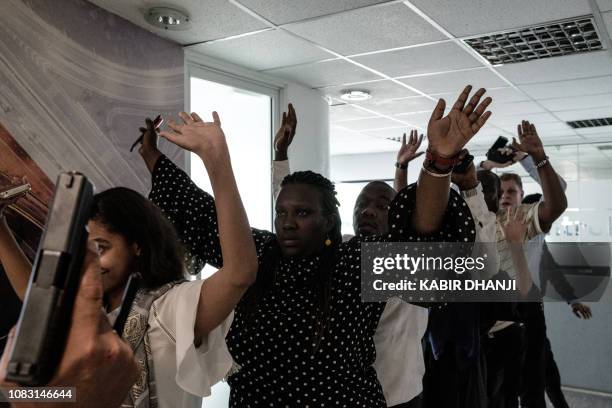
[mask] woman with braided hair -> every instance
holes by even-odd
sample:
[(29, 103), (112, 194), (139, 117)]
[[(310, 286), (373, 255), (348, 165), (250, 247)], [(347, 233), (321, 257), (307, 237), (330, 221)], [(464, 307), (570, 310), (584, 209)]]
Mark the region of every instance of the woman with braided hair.
[[(257, 280), (238, 304), (233, 322), (226, 339), (235, 364), (228, 377), (231, 407), (287, 406), (292, 407), (314, 406), (385, 407), (386, 403), (373, 366), (375, 355), (373, 337), (385, 303), (365, 303), (361, 301), (360, 251), (362, 242), (401, 241), (474, 241), (473, 221), (465, 204), (457, 194), (449, 192), (451, 166), (435, 157), (454, 157), (490, 116), (485, 110), (491, 99), (487, 98), (479, 105), (484, 89), (479, 90), (466, 106), (471, 87), (466, 87), (448, 116), (443, 117), (445, 104), (441, 99), (433, 113), (429, 125), (431, 157), (431, 166), (423, 170), (418, 183), (401, 191), (391, 205), (389, 234), (341, 241), (338, 207), (334, 185), (321, 175), (309, 171), (293, 173), (284, 179), (276, 202), (275, 233), (252, 229), (259, 261)], [(214, 199), (195, 185), (186, 174), (157, 150), (155, 130), (151, 127), (146, 133), (141, 153), (152, 173), (153, 185), (150, 198), (161, 207), (177, 229), (195, 265), (222, 265), (215, 222)], [(184, 148), (190, 149), (189, 128), (198, 126), (198, 121), (182, 113), (183, 125), (170, 122), (171, 132), (161, 132), (162, 136)]]

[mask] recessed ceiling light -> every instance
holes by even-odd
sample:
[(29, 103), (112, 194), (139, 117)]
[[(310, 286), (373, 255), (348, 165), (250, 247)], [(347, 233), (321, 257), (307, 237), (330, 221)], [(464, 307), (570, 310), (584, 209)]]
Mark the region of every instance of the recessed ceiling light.
[(187, 14), (177, 9), (166, 7), (152, 7), (145, 14), (145, 20), (150, 24), (158, 28), (170, 30), (184, 30), (188, 28), (190, 20)]
[(370, 91), (360, 90), (346, 90), (342, 92), (341, 99), (343, 100), (352, 102), (363, 101), (370, 99), (372, 97), (369, 92)]

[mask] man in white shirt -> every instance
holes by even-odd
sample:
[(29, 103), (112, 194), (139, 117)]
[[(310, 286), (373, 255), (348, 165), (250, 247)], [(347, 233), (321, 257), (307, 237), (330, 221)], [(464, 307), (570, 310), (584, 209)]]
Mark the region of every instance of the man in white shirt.
[[(506, 173), (501, 176), (501, 186), (498, 214), (497, 243), (500, 259), (500, 269), (512, 277), (516, 277), (515, 267), (501, 226), (509, 209), (520, 208), (523, 215), (523, 221), (527, 226), (525, 242), (547, 233), (556, 219), (561, 215), (567, 206), (567, 201), (564, 191), (564, 187), (551, 165), (534, 125), (527, 121), (523, 121), (518, 126), (519, 142), (513, 141), (513, 148), (523, 157), (526, 153), (533, 159), (546, 201), (528, 204), (520, 204), (524, 194), (520, 177), (516, 174)], [(520, 360), (524, 352), (523, 343), (523, 328), (514, 321), (498, 321), (489, 332), (487, 361), (489, 378), (490, 400), (493, 407), (503, 405), (513, 407), (518, 406), (519, 381), (521, 367)], [(534, 392), (524, 396), (524, 406), (535, 407), (545, 407), (543, 393)], [(486, 169), (505, 166), (495, 166), (490, 162), (485, 162), (482, 167)]]

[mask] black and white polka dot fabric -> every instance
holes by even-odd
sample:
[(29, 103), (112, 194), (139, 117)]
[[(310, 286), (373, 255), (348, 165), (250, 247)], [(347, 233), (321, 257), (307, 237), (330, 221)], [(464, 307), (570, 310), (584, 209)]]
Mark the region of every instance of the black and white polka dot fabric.
[[(317, 256), (305, 258), (279, 258), (276, 271), (258, 270), (260, 274), (274, 274), (273, 284), (258, 303), (253, 313), (247, 314), (241, 304), (237, 309), (233, 323), (226, 340), (237, 367), (228, 378), (231, 389), (230, 406), (235, 407), (386, 407), (384, 397), (373, 366), (375, 355), (373, 337), (385, 303), (361, 303), (360, 255), (361, 243), (358, 237), (340, 245), (331, 281), (330, 318), (325, 332), (316, 348), (314, 331), (317, 296), (311, 284), (320, 262)], [(171, 218), (192, 259), (191, 265), (200, 267), (205, 261), (219, 267), (221, 262), (213, 198), (195, 186), (186, 174), (164, 156), (156, 164), (153, 174), (153, 187), (150, 197)], [(452, 204), (463, 205), (460, 197), (454, 194), (445, 217), (443, 230), (430, 236), (417, 236), (410, 227), (410, 216), (414, 205), (415, 187), (410, 187), (399, 193), (391, 206), (390, 216), (399, 213), (391, 222), (391, 234), (386, 236), (368, 237), (369, 242), (387, 241), (392, 239), (462, 241), (475, 239), (468, 233), (457, 233), (458, 226), (468, 220), (469, 210), (462, 208), (464, 215), (459, 217), (459, 209)], [(267, 231), (252, 230), (260, 261), (276, 235)]]

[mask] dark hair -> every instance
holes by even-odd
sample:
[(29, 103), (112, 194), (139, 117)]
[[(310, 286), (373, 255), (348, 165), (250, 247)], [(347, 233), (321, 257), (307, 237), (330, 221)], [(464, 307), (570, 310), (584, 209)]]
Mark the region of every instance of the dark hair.
[(174, 227), (165, 217), (159, 208), (136, 191), (122, 187), (115, 187), (94, 195), (90, 219), (101, 223), (110, 231), (124, 237), (130, 244), (136, 243), (141, 250), (136, 263), (137, 270), (142, 276), (142, 283), (145, 288), (150, 289), (158, 287), (164, 284), (184, 278), (185, 271), (183, 259), (183, 250)]
[[(315, 327), (315, 352), (329, 324), (329, 318), (331, 291), (331, 280), (336, 261), (338, 249), (342, 241), (341, 220), (338, 208), (340, 204), (336, 197), (337, 193), (333, 183), (321, 175), (311, 171), (299, 171), (288, 175), (281, 181), (281, 188), (290, 185), (301, 184), (311, 186), (319, 191), (320, 201), (323, 215), (333, 217), (334, 224), (328, 237), (331, 241), (331, 246), (324, 245), (320, 255), (321, 259), (317, 272), (311, 281), (312, 286), (318, 298), (317, 307), (317, 321)], [(280, 248), (277, 241), (273, 239), (269, 243), (261, 263), (256, 283), (251, 288), (245, 298), (247, 302), (247, 313), (252, 313), (258, 301), (272, 285), (278, 265), (278, 261), (281, 257)]]
[(518, 185), (521, 190), (523, 190), (523, 187), (521, 178), (518, 174), (512, 173), (503, 173), (500, 177), (501, 181), (513, 181)]
[(480, 182), (484, 191), (491, 191), (494, 189), (498, 192), (498, 196), (502, 195), (501, 194), (501, 183), (500, 178), (496, 174), (489, 170), (483, 170), (485, 169), (477, 171), (477, 178)]
[(371, 185), (376, 186), (380, 186), (388, 190), (393, 196), (394, 198), (397, 193), (395, 189), (385, 182), (380, 180), (375, 180), (366, 184), (361, 191), (363, 191), (363, 190)]
[(523, 204), (531, 204), (539, 202), (542, 196), (542, 194), (538, 193), (532, 193), (534, 194), (530, 194), (524, 197), (522, 201)]

